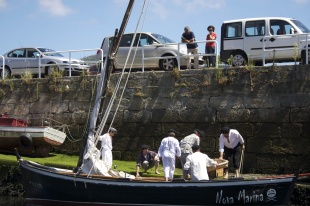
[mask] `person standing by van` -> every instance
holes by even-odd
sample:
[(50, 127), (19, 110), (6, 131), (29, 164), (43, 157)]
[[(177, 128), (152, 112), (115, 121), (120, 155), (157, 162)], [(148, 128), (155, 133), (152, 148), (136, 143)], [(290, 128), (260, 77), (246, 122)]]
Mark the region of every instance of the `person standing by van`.
[[(213, 54), (215, 53), (215, 49), (216, 43), (214, 42), (206, 42), (205, 51), (206, 54)], [(215, 31), (215, 27), (211, 25), (209, 27), (208, 25), (208, 30), (209, 34), (207, 35), (206, 40), (216, 40), (216, 33), (213, 31)], [(213, 67), (215, 66), (216, 58), (215, 56), (207, 56), (208, 63), (208, 67), (212, 65)]]
[[(195, 42), (195, 36), (193, 32), (192, 32), (188, 26), (187, 25), (184, 29), (184, 33), (182, 35), (181, 39), (183, 43), (187, 43), (187, 54), (198, 54), (198, 44), (192, 42)], [(198, 70), (199, 64), (198, 56), (196, 57), (194, 57), (194, 68)], [(191, 58), (188, 58), (187, 69), (191, 69)]]

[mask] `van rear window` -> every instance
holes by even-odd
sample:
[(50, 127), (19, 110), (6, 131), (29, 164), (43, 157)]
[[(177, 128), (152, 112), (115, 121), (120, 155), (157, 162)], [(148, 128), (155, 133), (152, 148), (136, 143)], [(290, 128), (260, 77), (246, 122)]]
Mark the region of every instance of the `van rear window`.
[(225, 28), (225, 32), (224, 33), (225, 37), (223, 38), (232, 38), (241, 37), (242, 35), (242, 23), (240, 22), (233, 22), (235, 23), (230, 23), (226, 24), (224, 30)]

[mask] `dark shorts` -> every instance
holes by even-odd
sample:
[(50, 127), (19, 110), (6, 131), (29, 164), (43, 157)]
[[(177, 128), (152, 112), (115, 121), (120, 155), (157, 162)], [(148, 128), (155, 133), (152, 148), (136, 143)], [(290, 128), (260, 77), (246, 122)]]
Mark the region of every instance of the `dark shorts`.
[(228, 148), (224, 146), (224, 151), (225, 159), (229, 159), (227, 160), (232, 163), (234, 168), (237, 169), (239, 169), (240, 165), (240, 161), (242, 152), (242, 147), (240, 143), (236, 146), (236, 147), (232, 149), (230, 148)]

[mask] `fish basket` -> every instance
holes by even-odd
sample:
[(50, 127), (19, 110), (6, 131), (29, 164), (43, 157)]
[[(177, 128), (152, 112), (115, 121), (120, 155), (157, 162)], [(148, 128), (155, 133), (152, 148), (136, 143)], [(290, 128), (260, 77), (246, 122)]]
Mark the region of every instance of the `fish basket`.
[(207, 170), (209, 175), (209, 178), (213, 178), (220, 177), (224, 176), (224, 169), (227, 168), (228, 168), (228, 160), (222, 159), (214, 159), (214, 162), (215, 160), (218, 164), (217, 167), (209, 166), (207, 166)]

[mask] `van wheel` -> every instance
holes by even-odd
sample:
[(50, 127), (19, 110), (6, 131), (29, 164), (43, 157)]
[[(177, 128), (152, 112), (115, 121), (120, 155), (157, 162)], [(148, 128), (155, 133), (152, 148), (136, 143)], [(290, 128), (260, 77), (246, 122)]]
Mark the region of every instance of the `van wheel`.
[(160, 59), (159, 63), (159, 67), (163, 70), (166, 71), (170, 71), (174, 68), (177, 67), (177, 62), (175, 58), (168, 58), (166, 59)]
[(232, 63), (234, 67), (239, 66), (244, 66), (246, 61), (247, 61), (247, 60), (244, 54), (240, 52), (236, 53), (233, 55), (233, 61)]

